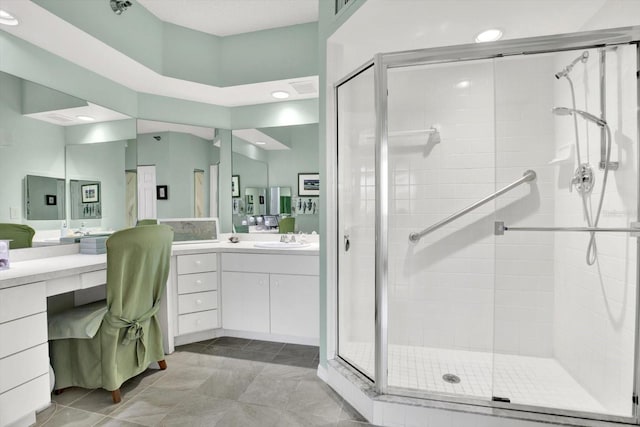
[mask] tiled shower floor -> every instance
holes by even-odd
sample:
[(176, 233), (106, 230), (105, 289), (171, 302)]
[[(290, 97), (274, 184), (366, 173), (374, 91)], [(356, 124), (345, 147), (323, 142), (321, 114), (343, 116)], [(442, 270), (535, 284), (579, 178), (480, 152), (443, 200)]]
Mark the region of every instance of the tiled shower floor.
[[(571, 375), (554, 359), (500, 354), (495, 355), (491, 353), (400, 345), (389, 345), (389, 378), (388, 382), (389, 386), (491, 399), (492, 396), (508, 398), (513, 403), (590, 412), (606, 413), (605, 408), (575, 381)], [(355, 343), (342, 344), (340, 354), (356, 366), (361, 366), (369, 374), (374, 373), (374, 348), (372, 343)], [(454, 374), (460, 378), (460, 382), (456, 384), (445, 382), (442, 377), (446, 373)]]

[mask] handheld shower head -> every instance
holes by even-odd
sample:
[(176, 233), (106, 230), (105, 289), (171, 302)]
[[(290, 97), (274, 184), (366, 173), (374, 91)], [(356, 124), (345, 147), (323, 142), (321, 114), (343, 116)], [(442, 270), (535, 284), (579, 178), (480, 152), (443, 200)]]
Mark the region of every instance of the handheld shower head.
[(563, 107), (554, 107), (551, 112), (556, 115), (571, 115), (575, 113), (581, 116), (587, 120), (592, 122), (599, 126), (603, 127), (607, 126), (607, 122), (604, 120), (597, 117), (592, 114), (585, 111)]
[(568, 65), (560, 71), (554, 75), (558, 79), (559, 79), (568, 75), (571, 71), (574, 66), (579, 62), (586, 63), (589, 57), (589, 53), (588, 51), (584, 51), (581, 55), (576, 58)]

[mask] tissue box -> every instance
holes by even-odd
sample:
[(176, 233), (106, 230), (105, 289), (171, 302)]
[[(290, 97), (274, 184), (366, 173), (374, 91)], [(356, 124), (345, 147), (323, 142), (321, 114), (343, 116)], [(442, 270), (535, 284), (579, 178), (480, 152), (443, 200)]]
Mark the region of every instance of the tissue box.
[(9, 250), (10, 240), (0, 240), (0, 270), (4, 270), (9, 269)]
[(109, 236), (102, 236), (100, 237), (85, 237), (80, 240), (80, 253), (87, 254), (102, 254), (106, 253), (106, 241)]

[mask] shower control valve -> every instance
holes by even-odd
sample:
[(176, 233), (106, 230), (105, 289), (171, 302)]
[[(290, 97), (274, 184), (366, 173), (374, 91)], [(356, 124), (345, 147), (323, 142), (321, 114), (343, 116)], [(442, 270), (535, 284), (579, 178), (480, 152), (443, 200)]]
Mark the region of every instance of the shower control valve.
[(579, 193), (584, 194), (591, 192), (595, 183), (595, 176), (592, 167), (586, 163), (582, 163), (576, 170), (572, 179), (571, 180), (569, 190), (572, 191), (573, 185)]

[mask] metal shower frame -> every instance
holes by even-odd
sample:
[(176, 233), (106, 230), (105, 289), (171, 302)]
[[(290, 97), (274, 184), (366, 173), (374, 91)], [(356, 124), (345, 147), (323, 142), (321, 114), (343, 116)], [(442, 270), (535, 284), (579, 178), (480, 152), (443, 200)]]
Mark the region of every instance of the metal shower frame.
[[(337, 103), (337, 88), (371, 67), (374, 71), (376, 125), (375, 134), (375, 195), (376, 199), (375, 216), (375, 261), (375, 380), (372, 385), (376, 392), (383, 395), (395, 395), (429, 399), (434, 407), (474, 412), (479, 414), (515, 417), (524, 419), (580, 425), (602, 425), (603, 421), (640, 425), (640, 414), (638, 410), (638, 397), (640, 389), (640, 261), (636, 266), (636, 320), (634, 378), (632, 416), (628, 417), (493, 401), (474, 398), (411, 390), (388, 386), (388, 365), (387, 351), (388, 341), (388, 255), (387, 250), (389, 222), (388, 199), (388, 134), (387, 75), (389, 69), (403, 67), (499, 58), (503, 57), (598, 48), (620, 45), (635, 45), (637, 57), (637, 92), (638, 115), (637, 119), (638, 133), (636, 143), (640, 142), (640, 26), (619, 28), (503, 41), (479, 44), (472, 44), (379, 54), (334, 84), (334, 94)], [(640, 172), (637, 178), (638, 221), (640, 221)], [(637, 239), (636, 250), (640, 255), (640, 239)], [(604, 85), (604, 75), (602, 71), (600, 84)], [(351, 369), (355, 368), (348, 362), (341, 359)], [(335, 242), (342, 242), (338, 234)], [(640, 165), (640, 149), (637, 161)], [(602, 105), (602, 114), (606, 113)]]

